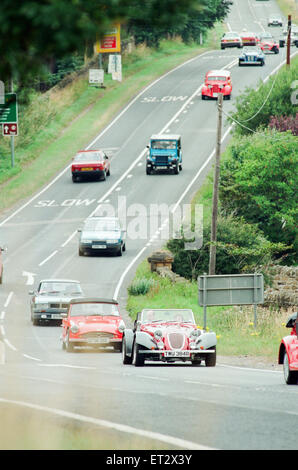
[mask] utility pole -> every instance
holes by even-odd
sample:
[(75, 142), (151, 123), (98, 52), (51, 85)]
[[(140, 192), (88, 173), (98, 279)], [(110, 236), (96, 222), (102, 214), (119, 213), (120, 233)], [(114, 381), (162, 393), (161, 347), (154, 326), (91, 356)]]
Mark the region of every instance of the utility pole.
[(288, 25), (287, 42), (287, 58), (286, 63), (289, 68), (290, 66), (290, 55), (291, 37), (291, 15), (288, 15)]
[(219, 183), (220, 163), (221, 145), (222, 123), (223, 96), (224, 94), (220, 93), (218, 95), (218, 107), (217, 130), (217, 140), (216, 145), (215, 166), (214, 172), (213, 193), (212, 210), (211, 233), (211, 241), (209, 257), (209, 275), (215, 275), (216, 263), (216, 245), (215, 245), (217, 238), (217, 227), (218, 205), (218, 189)]

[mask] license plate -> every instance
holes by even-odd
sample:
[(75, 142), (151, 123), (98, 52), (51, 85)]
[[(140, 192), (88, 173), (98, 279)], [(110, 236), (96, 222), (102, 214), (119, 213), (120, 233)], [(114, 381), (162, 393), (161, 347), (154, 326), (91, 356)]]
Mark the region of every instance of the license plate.
[(88, 340), (89, 343), (104, 344), (109, 343), (109, 338), (103, 338), (97, 337), (99, 338), (92, 338)]
[(190, 351), (165, 351), (164, 354), (165, 357), (190, 357)]
[(158, 166), (159, 169), (168, 169), (168, 166)]
[(92, 245), (92, 249), (105, 249), (106, 247), (106, 245)]
[(81, 171), (92, 171), (93, 169), (94, 168), (90, 168), (86, 167), (87, 168), (81, 168)]
[(57, 314), (52, 314), (51, 317), (53, 319), (61, 319), (61, 315)]
[(213, 93), (213, 97), (218, 97), (218, 93)]

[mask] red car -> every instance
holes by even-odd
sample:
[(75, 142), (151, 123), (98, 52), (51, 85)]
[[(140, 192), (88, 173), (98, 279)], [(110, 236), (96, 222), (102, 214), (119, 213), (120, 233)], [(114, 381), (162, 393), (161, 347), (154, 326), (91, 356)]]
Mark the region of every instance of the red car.
[(257, 39), (257, 34), (255, 33), (244, 31), (243, 30), (240, 34), (240, 36), (242, 40), (243, 46), (253, 46), (257, 45), (258, 40)]
[(202, 88), (201, 95), (202, 93), (202, 99), (204, 100), (212, 98), (218, 98), (218, 94), (222, 92), (224, 99), (230, 99), (232, 91), (232, 87), (231, 76), (230, 72), (227, 70), (214, 70), (207, 73), (205, 78), (205, 82)]
[(122, 358), (123, 364), (132, 364), (136, 366), (144, 366), (145, 360), (154, 361), (161, 361), (167, 363), (173, 363), (177, 361), (185, 362), (189, 361), (195, 366), (200, 365), (203, 359), (207, 367), (214, 367), (216, 364), (216, 347), (217, 339), (215, 333), (199, 329), (196, 325), (192, 310), (188, 309), (146, 309), (138, 313), (133, 329), (125, 329), (123, 336)]
[(280, 53), (279, 52), (279, 46), (278, 42), (275, 41), (273, 37), (270, 33), (261, 33), (260, 36), (259, 46), (262, 50), (264, 52), (272, 52), (276, 54)]
[(69, 352), (73, 351), (75, 346), (88, 346), (95, 347), (112, 346), (115, 350), (120, 352), (122, 347), (122, 339), (125, 326), (124, 322), (120, 314), (118, 302), (112, 299), (92, 298), (81, 298), (79, 299), (73, 299), (70, 301), (67, 313), (63, 315), (62, 326), (62, 348)]
[(286, 384), (297, 384), (298, 378), (298, 316), (296, 311), (294, 314), (290, 316), (286, 325), (287, 328), (292, 328), (290, 335), (284, 337), (281, 342), (279, 350), (278, 359), (278, 364), (283, 364), (284, 376)]
[(78, 181), (82, 178), (93, 177), (105, 180), (106, 176), (110, 176), (110, 161), (107, 155), (103, 151), (99, 150), (82, 150), (77, 153), (77, 155), (73, 158), (73, 162), (71, 168), (72, 178), (73, 182)]

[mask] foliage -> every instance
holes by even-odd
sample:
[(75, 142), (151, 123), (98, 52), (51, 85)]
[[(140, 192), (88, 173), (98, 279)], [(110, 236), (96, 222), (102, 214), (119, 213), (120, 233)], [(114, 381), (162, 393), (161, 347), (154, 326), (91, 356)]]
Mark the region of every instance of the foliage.
[[(238, 218), (231, 215), (225, 216), (221, 215), (218, 219), (216, 250), (216, 274), (236, 274), (246, 272), (253, 272), (261, 265), (268, 265), (272, 260), (273, 255), (287, 248), (281, 244), (275, 244), (268, 241), (263, 235), (256, 225), (247, 223), (243, 218)], [(174, 255), (173, 271), (188, 279), (197, 279), (198, 275), (208, 272), (209, 266), (210, 236), (210, 222), (203, 230), (203, 247), (199, 250), (185, 250), (184, 243), (184, 239), (172, 239), (167, 243), (167, 247)]]
[(269, 127), (272, 129), (276, 129), (280, 132), (284, 132), (288, 130), (291, 131), (292, 134), (296, 136), (298, 135), (298, 113), (296, 113), (296, 116), (272, 116), (269, 123)]
[(235, 126), (235, 133), (239, 135), (247, 135), (261, 127), (264, 128), (268, 126), (272, 116), (296, 116), (297, 110), (292, 101), (293, 90), (292, 86), (297, 77), (298, 69), (298, 58), (292, 60), (291, 69), (284, 68), (276, 74), (270, 77), (266, 83), (261, 83), (257, 91), (253, 88), (247, 88), (240, 96), (236, 98), (236, 111), (231, 113), (230, 122), (236, 121), (241, 124)]
[(147, 294), (152, 287), (153, 287), (155, 283), (153, 279), (150, 279), (143, 278), (135, 280), (134, 280), (130, 286), (129, 285), (128, 290), (129, 294), (134, 296), (143, 295)]
[[(0, 49), (6, 53), (2, 55), (0, 66), (0, 78), (7, 83), (12, 77), (21, 82), (27, 77), (34, 77), (42, 65), (53, 60), (61, 59), (70, 54), (82, 53), (87, 46), (95, 42), (96, 36), (100, 37), (108, 30), (115, 21), (127, 22), (131, 18), (141, 18), (145, 13), (148, 24), (152, 24), (161, 29), (165, 29), (175, 24), (179, 24), (183, 15), (187, 15), (189, 10), (208, 3), (207, 0), (185, 0), (177, 2), (176, 0), (148, 0), (144, 3), (137, 0), (37, 0), (17, 0), (13, 2), (9, 0), (2, 0), (0, 6), (0, 20), (1, 26)], [(218, 4), (219, 0), (212, 2)]]
[(229, 158), (225, 158), (221, 166), (220, 195), (221, 207), (227, 213), (232, 213), (239, 217), (243, 217), (248, 223), (257, 224), (267, 239), (274, 243), (282, 243), (293, 246), (292, 250), (286, 250), (287, 262), (295, 262), (295, 253), (297, 253), (297, 231), (298, 201), (297, 190), (298, 184), (297, 161), (297, 140), (290, 132), (267, 131), (263, 133), (257, 133), (252, 136), (234, 139), (227, 151)]
[[(199, 0), (188, 6), (186, 8), (167, 12), (163, 17), (161, 14), (159, 4), (157, 9), (155, 9), (155, 0), (150, 0), (136, 6), (136, 4), (140, 2), (136, 2), (127, 23), (127, 29), (130, 34), (134, 36), (136, 44), (145, 43), (149, 46), (158, 46), (161, 39), (179, 35), (185, 43), (193, 41), (199, 42), (200, 37), (200, 33), (203, 33), (214, 25), (216, 21), (221, 21), (226, 15), (229, 10), (229, 5), (223, 0), (214, 0), (212, 3), (208, 0)], [(168, 2), (171, 6), (179, 4), (183, 6), (183, 2), (175, 2)], [(151, 12), (154, 12), (153, 17)]]

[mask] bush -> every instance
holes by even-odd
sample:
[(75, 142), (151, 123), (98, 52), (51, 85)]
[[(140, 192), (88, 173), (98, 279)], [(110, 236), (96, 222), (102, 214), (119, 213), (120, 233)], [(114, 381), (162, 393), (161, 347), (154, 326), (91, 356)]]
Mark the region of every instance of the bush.
[(298, 135), (298, 114), (297, 112), (296, 116), (283, 116), (275, 117), (277, 116), (272, 116), (269, 123), (269, 127), (272, 129), (276, 129), (277, 131), (282, 132), (291, 131), (292, 134), (296, 136)]
[(257, 224), (267, 239), (274, 243), (282, 243), (293, 247), (282, 254), (287, 255), (287, 263), (293, 263), (297, 254), (297, 228), (298, 204), (297, 188), (298, 184), (297, 161), (297, 145), (296, 138), (289, 132), (283, 133), (268, 131), (264, 133), (257, 133), (252, 136), (235, 139), (227, 150), (227, 156), (221, 166), (221, 176), (219, 189), (221, 208), (227, 213), (232, 213), (238, 217), (243, 217), (245, 221), (251, 224)]
[[(273, 255), (285, 249), (282, 244), (274, 244), (268, 241), (256, 225), (247, 223), (243, 218), (234, 217), (230, 215), (226, 216), (221, 215), (218, 219), (216, 259), (216, 274), (237, 274), (247, 272), (253, 272), (261, 265), (271, 264)], [(167, 247), (174, 255), (173, 271), (182, 276), (188, 279), (197, 279), (198, 276), (204, 273), (208, 273), (209, 267), (210, 235), (210, 225), (203, 229), (203, 247), (199, 250), (184, 250), (184, 239), (169, 240)]]
[(138, 279), (132, 282), (132, 283), (128, 288), (128, 290), (129, 294), (134, 296), (143, 295), (147, 294), (151, 288), (155, 285), (155, 281), (152, 279), (141, 278), (143, 279)]

